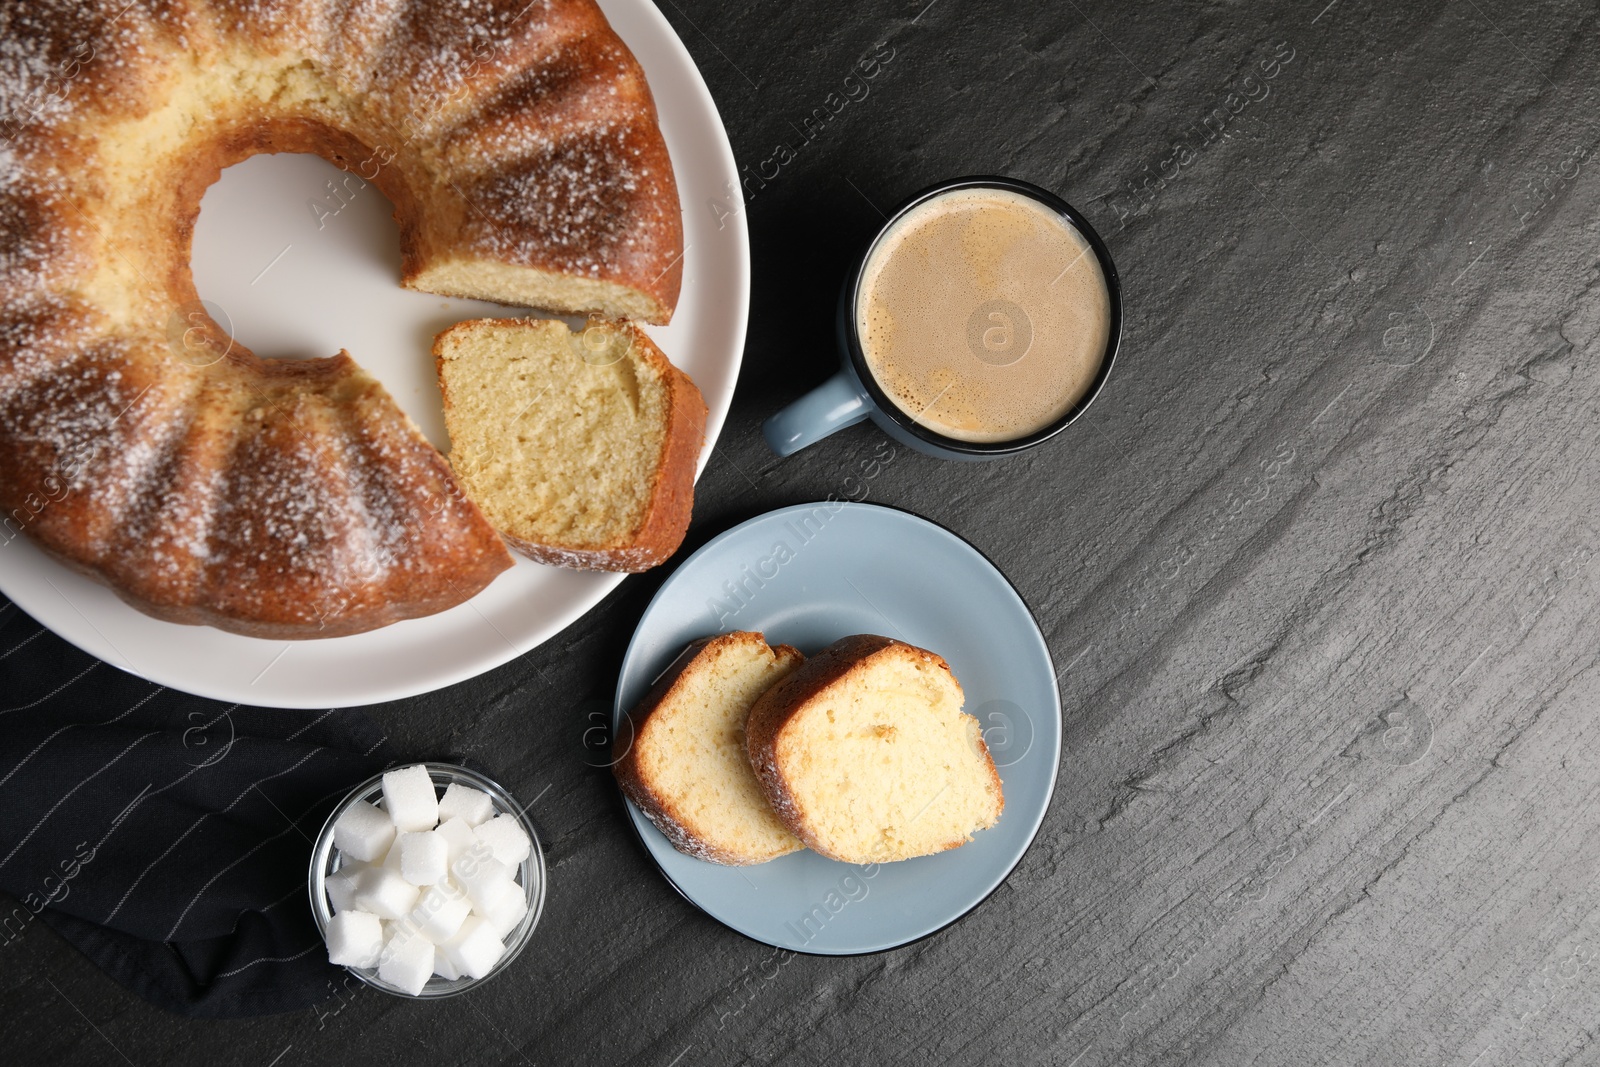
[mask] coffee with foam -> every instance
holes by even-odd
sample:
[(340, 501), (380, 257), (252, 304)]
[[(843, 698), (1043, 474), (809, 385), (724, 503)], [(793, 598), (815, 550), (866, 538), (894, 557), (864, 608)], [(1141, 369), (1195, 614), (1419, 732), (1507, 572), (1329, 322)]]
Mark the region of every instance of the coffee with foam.
[(909, 210), (879, 237), (864, 265), (856, 295), (856, 329), (868, 369), (891, 400), (917, 423), (954, 440), (977, 443), (1006, 442), (1044, 430), (1065, 417), (1093, 386), (1105, 358), (1111, 326), (1111, 299), (1104, 274), (1089, 242), (1066, 218), (1033, 198), (1002, 188), (959, 188), (933, 197)]

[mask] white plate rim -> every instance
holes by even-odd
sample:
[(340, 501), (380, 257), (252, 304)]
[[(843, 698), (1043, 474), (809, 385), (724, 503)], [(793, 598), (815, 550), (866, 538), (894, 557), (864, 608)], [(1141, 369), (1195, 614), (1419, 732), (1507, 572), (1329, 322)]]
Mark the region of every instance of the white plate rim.
[[(484, 601), (494, 586), (464, 604), (427, 618), (406, 621), (364, 634), (302, 642), (278, 642), (163, 622), (141, 614), (100, 586), (45, 554), (29, 538), (17, 537), (0, 556), (0, 593), (37, 622), (90, 655), (157, 684), (215, 700), (270, 707), (311, 708), (366, 705), (412, 697), (462, 682), (494, 669), (530, 651), (579, 620), (614, 591), (627, 575), (566, 572), (587, 585), (563, 608), (510, 635), (473, 604)], [(714, 142), (712, 157), (700, 156), (697, 163), (716, 173), (715, 181), (690, 188), (680, 180), (685, 171), (676, 151), (674, 157), (685, 220), (686, 257), (692, 249), (693, 205), (740, 188), (736, 161), (716, 104), (689, 52), (660, 10), (648, 0), (597, 0), (609, 22), (643, 66), (666, 131), (670, 123), (698, 126), (697, 134)], [(736, 208), (717, 222), (733, 232), (721, 254), (732, 258), (717, 265), (731, 277), (731, 287), (716, 294), (725, 311), (719, 318), (728, 338), (726, 361), (727, 388), (705, 396), (708, 409), (704, 444), (698, 460), (696, 478), (703, 472), (728, 415), (743, 356), (750, 300), (750, 255), (746, 213)], [(194, 632), (206, 632), (208, 642), (240, 651), (240, 673), (220, 679), (195, 675), (180, 656), (134, 664), (95, 622), (112, 613), (137, 615), (139, 625), (167, 629), (176, 643)], [(407, 677), (388, 677), (382, 667), (382, 635), (395, 631), (419, 640), (418, 627), (478, 625), (469, 612), (495, 631), (500, 640), (484, 640), (474, 656)], [(280, 671), (264, 689), (257, 685), (295, 645), (315, 645), (348, 653), (367, 663), (371, 678), (351, 686), (285, 683)], [(63, 585), (88, 594), (87, 609), (63, 591)], [(519, 557), (517, 567), (541, 567)], [(692, 284), (686, 258), (685, 292)]]

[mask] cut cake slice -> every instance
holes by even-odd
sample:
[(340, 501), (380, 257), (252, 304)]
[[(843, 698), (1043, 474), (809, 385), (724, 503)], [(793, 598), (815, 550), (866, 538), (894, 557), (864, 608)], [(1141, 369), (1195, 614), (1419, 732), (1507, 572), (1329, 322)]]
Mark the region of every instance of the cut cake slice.
[(692, 511), (694, 477), (705, 430), (706, 406), (696, 386), (632, 323), (594, 321), (580, 333), (555, 320), (496, 319), (465, 321), (439, 334), (434, 347), (451, 448), (449, 460), (466, 493), (513, 548), (540, 562), (588, 570), (642, 571), (665, 561), (682, 542)]
[(998, 821), (1004, 806), (1002, 784), (975, 718), (962, 712), (963, 694), (946, 661), (934, 653), (885, 637), (857, 634), (835, 642), (764, 693), (752, 706), (746, 725), (747, 753), (767, 799), (783, 824), (811, 849), (830, 858), (860, 865), (905, 859), (955, 848)]
[(744, 723), (751, 704), (771, 685), (788, 675), (803, 662), (803, 655), (788, 645), (770, 647), (760, 633), (735, 632), (694, 642), (658, 679), (632, 715), (634, 734), (627, 752), (614, 766), (620, 788), (681, 852), (716, 863), (735, 866), (761, 863), (801, 849), (803, 844), (785, 829), (765, 800), (745, 754)]

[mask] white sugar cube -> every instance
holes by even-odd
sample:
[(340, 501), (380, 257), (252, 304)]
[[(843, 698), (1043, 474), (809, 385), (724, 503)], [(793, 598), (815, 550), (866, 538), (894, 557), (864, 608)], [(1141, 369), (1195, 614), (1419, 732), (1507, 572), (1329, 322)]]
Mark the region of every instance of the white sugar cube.
[(379, 965), (407, 942), (421, 937), (420, 931), (408, 915), (396, 921), (382, 921), (384, 944), (378, 961)]
[(526, 894), (521, 886), (513, 882), (503, 891), (499, 892), (477, 909), (478, 913), (494, 931), (497, 937), (504, 939), (508, 933), (519, 924), (528, 911)]
[(465, 921), (455, 937), (439, 947), (445, 951), (451, 961), (462, 974), (475, 978), (484, 978), (505, 951), (505, 947), (487, 922), (474, 915)]
[(437, 824), (439, 816), (437, 795), (430, 774), (423, 765), (413, 766), (384, 773), (382, 780), (382, 788), (386, 810), (395, 827), (400, 831), (415, 832), (430, 830)]
[(477, 839), (472, 828), (459, 815), (443, 820), (435, 832), (447, 842), (447, 866), (453, 864)]
[(397, 920), (408, 915), (415, 908), (420, 892), (417, 887), (410, 884), (396, 871), (386, 867), (370, 867), (358, 872), (355, 881), (355, 891), (351, 899), (356, 907), (390, 920)]
[(469, 915), (453, 935), (436, 943), (439, 953), (459, 972), (459, 963), (454, 954), (454, 950), (471, 930), (482, 923), (482, 919), (475, 915)]
[(531, 840), (513, 815), (501, 814), (477, 827), (474, 831), (477, 837), (491, 848), (494, 858), (510, 866), (516, 866), (528, 858), (531, 848)]
[(386, 920), (381, 923), (385, 943), (382, 952), (385, 957), (395, 951), (406, 941), (424, 936), (409, 914), (397, 920), (390, 921)]
[(421, 934), (436, 943), (445, 941), (456, 934), (471, 910), (471, 904), (463, 894), (451, 887), (435, 885), (424, 892), (411, 916)]
[(399, 872), (401, 868), (401, 862), (402, 856), (398, 840), (405, 835), (397, 833), (393, 842), (382, 860), (381, 866)]
[(383, 931), (378, 916), (365, 911), (345, 910), (335, 915), (327, 924), (326, 935), (330, 964), (365, 968), (377, 965), (384, 945)]
[(493, 858), (488, 847), (480, 842), (468, 849), (451, 867), (451, 873), (455, 881), (474, 904), (480, 906), (502, 890), (504, 884), (512, 881), (512, 873), (509, 867)]
[(346, 858), (366, 862), (376, 861), (382, 858), (391, 845), (395, 835), (395, 827), (388, 814), (368, 803), (359, 801), (351, 805), (339, 818), (334, 827), (334, 844)]
[(447, 840), (434, 831), (408, 832), (399, 834), (395, 846), (400, 852), (400, 869), (403, 877), (413, 885), (421, 887), (434, 885), (447, 875)]
[(379, 965), (379, 977), (413, 996), (420, 994), (434, 970), (435, 946), (424, 937), (397, 933), (385, 950)]
[(354, 898), (357, 887), (357, 878), (361, 871), (366, 869), (365, 865), (352, 863), (344, 864), (334, 873), (325, 877), (325, 888), (334, 912), (341, 912), (355, 908)]
[(494, 814), (493, 799), (481, 791), (456, 783), (450, 783), (439, 803), (438, 819), (442, 822), (458, 816), (471, 827), (475, 827), (489, 820)]
[(452, 962), (459, 970), (459, 964), (454, 955), (454, 950), (471, 931), (483, 922), (480, 916), (469, 915), (454, 934), (450, 937), (437, 942), (438, 949), (450, 956)]
[(451, 981), (461, 978), (461, 972), (450, 959), (448, 954), (441, 948), (435, 948), (434, 974)]

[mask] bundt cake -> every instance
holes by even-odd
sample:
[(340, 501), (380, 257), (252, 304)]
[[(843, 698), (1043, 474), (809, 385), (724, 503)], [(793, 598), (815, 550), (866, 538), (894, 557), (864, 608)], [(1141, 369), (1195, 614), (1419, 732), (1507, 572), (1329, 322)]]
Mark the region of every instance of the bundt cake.
[(263, 361), (229, 338), (203, 310), (189, 273), (191, 237), (201, 195), (224, 167), (260, 152), (314, 152), (376, 184), (395, 205), (407, 287), (547, 309), (668, 321), (679, 291), (682, 235), (676, 186), (641, 70), (590, 0), (0, 0), (0, 548), (20, 533), (156, 617), (272, 638), (335, 637), (434, 612), (469, 598), (512, 562), (500, 538), (393, 400), (345, 354), (309, 362)]
[(704, 437), (706, 406), (698, 389), (635, 325), (597, 321), (576, 333), (560, 321), (514, 319), (465, 321), (439, 334), (434, 347), (451, 447), (448, 458), (464, 489), (512, 547), (538, 561), (582, 569), (642, 571), (666, 561), (679, 547), (690, 523), (696, 465)]

